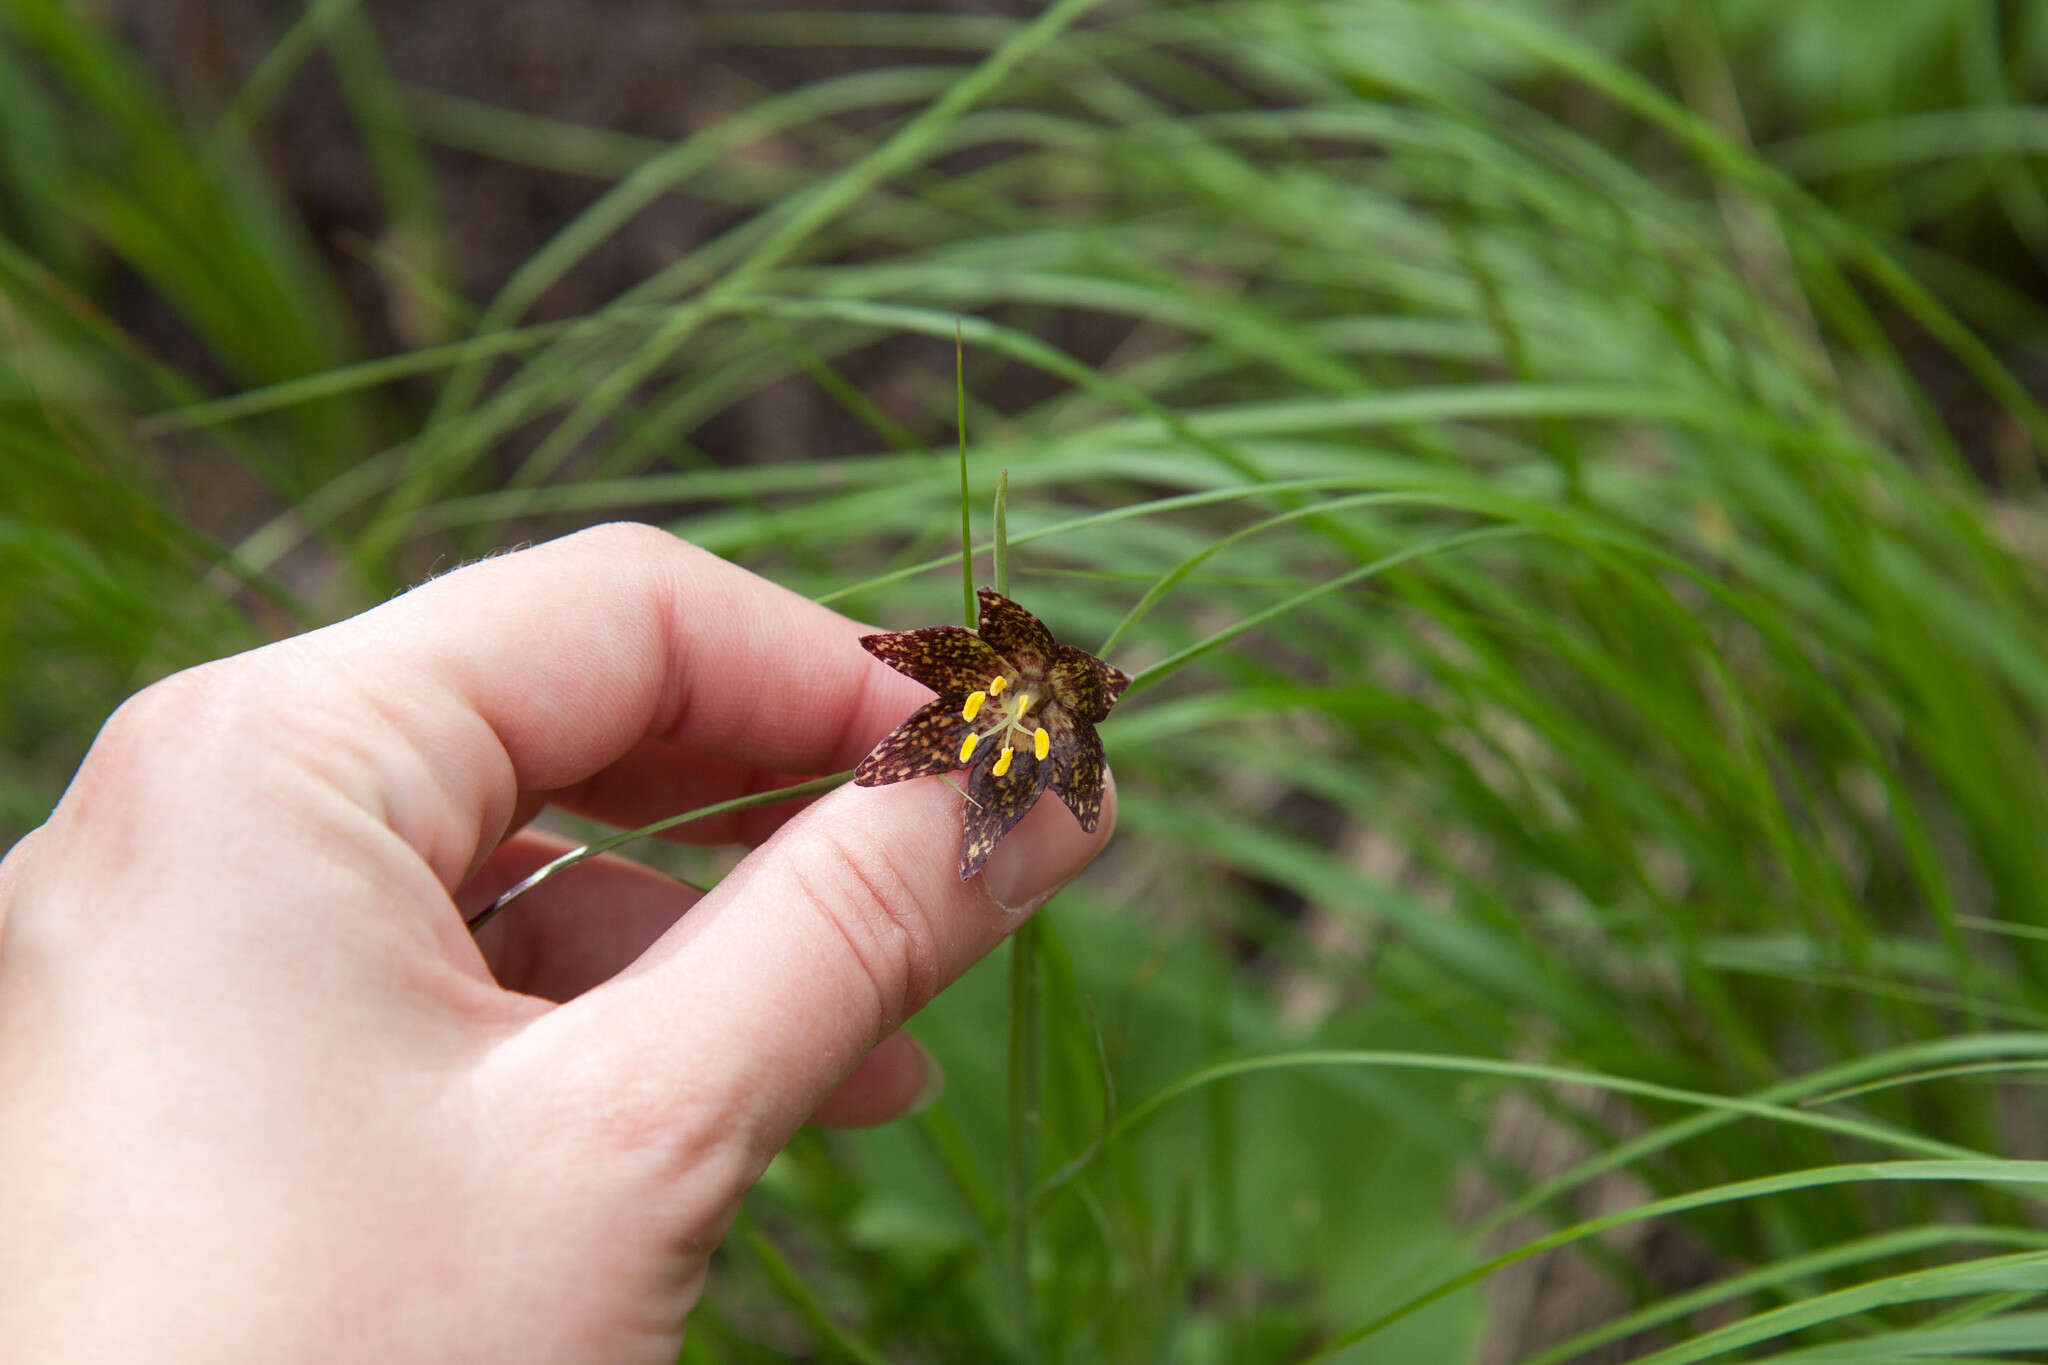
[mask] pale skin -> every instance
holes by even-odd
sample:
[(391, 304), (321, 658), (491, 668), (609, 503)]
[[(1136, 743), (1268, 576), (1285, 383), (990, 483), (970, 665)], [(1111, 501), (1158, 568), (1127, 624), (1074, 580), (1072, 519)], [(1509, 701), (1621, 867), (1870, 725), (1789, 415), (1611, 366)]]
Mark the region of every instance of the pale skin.
[(971, 883), (957, 879), (960, 794), (936, 779), (836, 791), (801, 810), (766, 806), (692, 833), (754, 850), (705, 897), (622, 861), (596, 860), (541, 886), (472, 939), (463, 919), (562, 846), (520, 826), (548, 802), (626, 826), (852, 764), (930, 694), (865, 655), (858, 625), (649, 528), (617, 525), (467, 567), (345, 623), (167, 679), (111, 718), (50, 821), (0, 861), (0, 1336), (10, 1359), (45, 1361), (671, 1362), (736, 1202), (802, 1122), (880, 1123), (914, 1108), (936, 1077), (929, 1059), (898, 1027), (1095, 855), (1114, 820), (1085, 835), (1057, 800), (1043, 799)]

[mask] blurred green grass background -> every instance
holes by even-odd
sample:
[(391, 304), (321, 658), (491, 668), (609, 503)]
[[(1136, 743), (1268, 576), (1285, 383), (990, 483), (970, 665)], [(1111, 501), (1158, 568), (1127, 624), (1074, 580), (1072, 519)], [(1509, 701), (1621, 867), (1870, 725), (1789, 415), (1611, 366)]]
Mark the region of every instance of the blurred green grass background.
[[(2048, 654), (2041, 461), (2048, 331), (2048, 8), (1959, 0), (1066, 3), (893, 12), (658, 8), (608, 41), (674, 104), (597, 119), (418, 73), (430, 12), (341, 0), (251, 8), (208, 79), (130, 9), (0, 0), (0, 839), (38, 824), (109, 709), (161, 673), (355, 612), (456, 561), (616, 516), (642, 517), (886, 628), (952, 619), (960, 607), (950, 339), (963, 326), (976, 515), (1007, 468), (1015, 591), (1054, 627), (1150, 681), (1104, 727), (1124, 805), (1114, 849), (1053, 907), (1027, 960), (989, 963), (916, 1024), (952, 1079), (939, 1109), (873, 1134), (803, 1134), (748, 1204), (695, 1321), (685, 1360), (1477, 1362), (2048, 1359), (2040, 1074), (2048, 1052)], [(1037, 999), (1035, 1105), (1013, 1095), (1018, 1000)], [(652, 855), (702, 877), (716, 862), (670, 848)]]

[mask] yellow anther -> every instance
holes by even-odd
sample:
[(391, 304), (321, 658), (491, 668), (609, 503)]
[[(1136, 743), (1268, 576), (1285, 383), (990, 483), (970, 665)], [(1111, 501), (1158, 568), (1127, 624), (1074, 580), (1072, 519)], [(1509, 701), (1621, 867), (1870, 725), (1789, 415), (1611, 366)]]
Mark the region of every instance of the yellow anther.
[(993, 766), (992, 771), (995, 776), (1000, 777), (1005, 775), (1010, 768), (1014, 755), (1014, 750), (1009, 747), (1005, 747)]
[(998, 675), (991, 680), (987, 690), (990, 695), (999, 695), (1010, 685), (1006, 676)]
[(1041, 761), (1048, 757), (1050, 746), (1050, 736), (1046, 729), (1040, 727), (1035, 730), (1034, 737), (1034, 757)]
[(959, 761), (963, 763), (968, 762), (981, 736), (970, 733), (963, 741), (959, 753)]
[(986, 701), (988, 693), (982, 691), (975, 691), (968, 696), (963, 711), (963, 720), (973, 721)]

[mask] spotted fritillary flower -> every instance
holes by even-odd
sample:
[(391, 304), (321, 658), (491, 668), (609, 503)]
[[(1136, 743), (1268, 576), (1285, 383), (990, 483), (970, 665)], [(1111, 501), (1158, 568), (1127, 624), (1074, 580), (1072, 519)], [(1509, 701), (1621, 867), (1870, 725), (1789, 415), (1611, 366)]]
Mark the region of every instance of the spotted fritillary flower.
[(1130, 680), (1128, 675), (1081, 649), (1058, 644), (1038, 617), (995, 591), (981, 589), (978, 630), (949, 625), (867, 636), (860, 642), (877, 658), (939, 694), (881, 741), (856, 769), (856, 785), (875, 786), (966, 769), (968, 794), (959, 859), (960, 878), (967, 881), (980, 870), (999, 840), (1022, 818), (1049, 785), (1086, 831), (1094, 831), (1100, 820), (1104, 781), (1104, 752), (1095, 725), (1104, 719)]

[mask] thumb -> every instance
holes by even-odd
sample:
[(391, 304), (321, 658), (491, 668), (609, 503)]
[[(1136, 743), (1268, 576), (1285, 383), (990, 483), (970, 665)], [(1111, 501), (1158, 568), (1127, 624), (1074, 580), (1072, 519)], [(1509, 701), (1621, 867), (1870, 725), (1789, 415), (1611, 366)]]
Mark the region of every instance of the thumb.
[(684, 1163), (737, 1139), (750, 1157), (740, 1173), (747, 1182), (882, 1038), (992, 949), (1101, 850), (1114, 824), (1114, 785), (1106, 791), (1105, 818), (1090, 835), (1055, 798), (1042, 799), (997, 848), (981, 875), (963, 884), (956, 872), (963, 794), (935, 779), (876, 788), (844, 787), (802, 811), (744, 861), (627, 971), (532, 1024), (528, 1044), (576, 1062), (547, 1072), (601, 1088), (601, 1108), (638, 1141), (674, 1142)]

